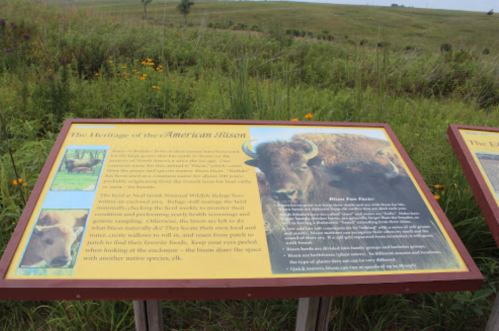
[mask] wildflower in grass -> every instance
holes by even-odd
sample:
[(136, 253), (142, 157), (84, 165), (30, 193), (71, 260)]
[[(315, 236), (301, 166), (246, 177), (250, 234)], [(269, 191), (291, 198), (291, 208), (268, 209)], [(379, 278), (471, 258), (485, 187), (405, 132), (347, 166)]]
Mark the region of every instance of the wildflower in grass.
[(156, 86), (152, 86), (153, 89), (156, 89)]
[(22, 54), (20, 53), (19, 51), (17, 54), (18, 56)]
[(21, 184), (23, 180), (22, 178), (18, 178), (18, 183)]
[(292, 121), (298, 121), (298, 118), (294, 118), (292, 119), (290, 120)]
[(444, 186), (438, 184), (434, 186), (435, 188), (441, 191), (444, 191)]
[(24, 185), (26, 188), (27, 184), (28, 183), (23, 183), (23, 187)]
[(17, 29), (17, 25), (15, 23), (11, 23), (11, 27), (14, 29)]
[(143, 77), (146, 77), (148, 75), (146, 74), (142, 74)]
[(29, 40), (30, 38), (31, 37), (27, 34), (26, 33), (23, 37), (25, 38), (23, 39)]
[(11, 48), (7, 48), (7, 50), (5, 51), (10, 52), (11, 50)]
[(18, 184), (17, 180), (13, 180), (13, 185), (18, 185)]
[(440, 195), (434, 195), (434, 197), (437, 201), (438, 200), (440, 199)]
[(145, 77), (141, 77), (141, 79), (140, 77), (141, 81), (145, 81)]
[(308, 119), (312, 119), (313, 118), (313, 114), (309, 113), (310, 114), (306, 114), (305, 117)]
[(99, 76), (99, 73), (95, 73), (96, 76)]
[(0, 19), (0, 26), (4, 26), (2, 27), (6, 26), (6, 20), (4, 19)]
[(158, 87), (155, 88), (158, 90), (162, 89), (158, 86)]
[(110, 64), (114, 63), (112, 62), (114, 61), (109, 61)]

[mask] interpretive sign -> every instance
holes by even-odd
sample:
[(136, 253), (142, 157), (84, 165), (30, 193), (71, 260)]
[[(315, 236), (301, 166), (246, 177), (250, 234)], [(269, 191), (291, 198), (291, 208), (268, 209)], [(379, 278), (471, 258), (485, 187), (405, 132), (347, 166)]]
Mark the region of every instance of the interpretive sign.
[(388, 125), (382, 124), (264, 122), (250, 121), (105, 120), (68, 120), (62, 130), (0, 264), (0, 299), (205, 299), (293, 297), (424, 292), (476, 289), (482, 280), (481, 274)]
[(497, 244), (499, 247), (499, 141), (499, 128), (493, 128), (459, 125), (450, 125), (447, 134), (447, 136), (456, 154), (468, 180), (479, 205), (487, 222)]

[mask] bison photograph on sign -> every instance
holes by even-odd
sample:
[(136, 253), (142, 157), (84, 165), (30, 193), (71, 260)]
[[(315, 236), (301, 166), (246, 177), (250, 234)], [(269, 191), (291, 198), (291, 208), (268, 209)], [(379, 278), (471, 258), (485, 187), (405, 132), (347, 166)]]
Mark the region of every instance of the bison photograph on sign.
[(255, 167), (273, 273), (346, 272), (359, 272), (432, 269), (452, 269), (460, 266), (442, 230), (437, 218), (433, 215), (409, 174), (404, 163), (382, 130), (370, 130), (348, 129), (334, 130), (294, 128), (256, 128), (251, 131), (251, 139), (242, 144), (242, 150), (250, 159), (245, 162), (248, 166)]
[[(79, 247), (86, 224), (88, 216), (88, 210), (69, 210), (62, 209), (58, 210), (42, 210), (39, 216), (25, 250), (17, 272), (19, 274), (43, 274), (47, 268), (59, 268), (63, 269), (74, 268)], [(25, 269), (34, 269), (27, 271)]]
[(52, 191), (94, 191), (98, 182), (103, 163), (107, 151), (100, 149), (86, 149), (76, 148), (74, 149), (68, 149), (60, 166), (51, 188)]
[(497, 197), (499, 193), (499, 154), (479, 152), (475, 151), (475, 154), (487, 177), (491, 184), (494, 190)]

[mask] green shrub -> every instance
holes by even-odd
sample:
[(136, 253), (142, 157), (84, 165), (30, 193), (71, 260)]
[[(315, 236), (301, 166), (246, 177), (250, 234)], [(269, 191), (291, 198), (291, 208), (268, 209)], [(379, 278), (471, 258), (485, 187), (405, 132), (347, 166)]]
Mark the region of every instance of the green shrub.
[(217, 29), (225, 29), (228, 27), (223, 23), (218, 22), (214, 24), (214, 28)]
[(440, 47), (440, 51), (445, 52), (450, 52), (452, 49), (452, 45), (449, 43), (442, 43)]
[(71, 113), (71, 102), (73, 95), (70, 88), (69, 79), (69, 69), (68, 69), (65, 61), (61, 61), (62, 65), (57, 73), (51, 72), (41, 78), (32, 96), (38, 101), (37, 104), (42, 111), (40, 115), (41, 119), (45, 124), (40, 129), (40, 135), (43, 135), (47, 132), (57, 132), (60, 124), (67, 114)]
[(238, 23), (232, 26), (232, 30), (247, 30), (248, 27), (246, 23)]

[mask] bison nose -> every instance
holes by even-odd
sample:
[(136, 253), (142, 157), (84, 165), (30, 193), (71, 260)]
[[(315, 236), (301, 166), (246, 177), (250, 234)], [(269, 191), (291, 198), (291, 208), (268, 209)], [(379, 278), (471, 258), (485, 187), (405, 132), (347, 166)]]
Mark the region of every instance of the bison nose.
[(271, 194), (273, 199), (279, 201), (293, 201), (297, 194), (297, 190), (275, 190), (271, 192)]
[(65, 266), (70, 263), (71, 259), (67, 259), (69, 258), (62, 256), (56, 257), (58, 258), (53, 259), (51, 265), (55, 267), (61, 267)]

